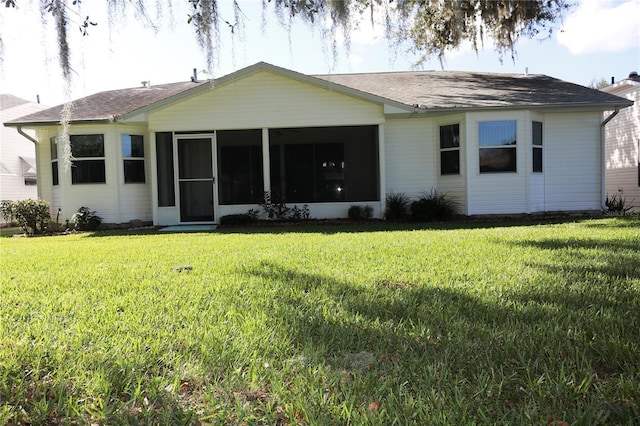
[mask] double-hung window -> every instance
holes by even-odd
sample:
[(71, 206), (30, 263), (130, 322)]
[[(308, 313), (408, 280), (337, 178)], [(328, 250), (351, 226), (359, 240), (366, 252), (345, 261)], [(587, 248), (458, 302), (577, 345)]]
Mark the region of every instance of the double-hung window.
[(145, 183), (144, 144), (144, 138), (140, 135), (136, 135), (122, 134), (122, 148), (124, 175), (124, 180), (125, 184), (134, 183)]
[(441, 175), (455, 175), (460, 174), (460, 129), (459, 124), (453, 124), (449, 125), (440, 126), (440, 169)]
[(543, 173), (543, 122), (533, 121), (532, 124), (532, 172), (537, 173)]
[(517, 168), (517, 164), (516, 146), (517, 142), (516, 135), (516, 120), (508, 121), (491, 121), (479, 123), (479, 165), (480, 173), (511, 172), (516, 172)]
[(106, 183), (105, 174), (104, 134), (90, 134), (88, 135), (71, 135), (70, 140), (73, 159), (72, 166), (72, 184), (87, 184)]
[(57, 137), (51, 137), (50, 140), (51, 163), (52, 175), (52, 183), (54, 186), (59, 184), (58, 158), (58, 152)]

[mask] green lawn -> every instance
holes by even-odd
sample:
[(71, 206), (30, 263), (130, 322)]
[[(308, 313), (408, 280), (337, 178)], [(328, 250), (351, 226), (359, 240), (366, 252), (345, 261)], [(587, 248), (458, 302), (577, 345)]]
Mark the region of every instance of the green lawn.
[(546, 424), (551, 418), (573, 424), (635, 424), (640, 416), (640, 219), (635, 218), (539, 224), (448, 225), (427, 229), (380, 225), (357, 228), (338, 226), (220, 230), (213, 233), (167, 234), (151, 232), (82, 234), (53, 237), (0, 239), (0, 424), (352, 424)]

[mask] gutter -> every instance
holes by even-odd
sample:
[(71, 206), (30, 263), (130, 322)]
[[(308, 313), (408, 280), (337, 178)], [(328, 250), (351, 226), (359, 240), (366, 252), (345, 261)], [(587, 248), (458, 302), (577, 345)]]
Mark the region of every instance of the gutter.
[(601, 186), (601, 207), (604, 212), (608, 211), (608, 207), (606, 205), (606, 186), (605, 177), (606, 167), (605, 148), (606, 150), (605, 141), (605, 127), (611, 120), (617, 116), (620, 111), (620, 107), (616, 106), (613, 112), (608, 116), (604, 120), (601, 124)]
[(37, 190), (37, 194), (38, 198), (41, 198), (41, 183), (39, 178), (38, 180), (39, 171), (38, 173), (39, 167), (38, 168), (39, 160), (39, 151), (38, 147), (39, 143), (36, 139), (31, 136), (23, 131), (21, 125), (17, 125), (16, 128), (17, 132), (22, 136), (34, 143), (35, 147), (35, 154), (36, 170)]

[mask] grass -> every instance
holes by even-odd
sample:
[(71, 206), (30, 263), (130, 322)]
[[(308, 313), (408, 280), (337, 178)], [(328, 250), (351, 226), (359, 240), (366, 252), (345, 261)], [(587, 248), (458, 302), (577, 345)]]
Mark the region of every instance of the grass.
[(640, 220), (636, 217), (561, 223), (434, 227), (427, 229), (380, 225), (358, 228), (339, 226), (241, 229), (193, 234), (125, 233), (90, 233), (53, 237), (0, 239), (0, 424), (462, 424), (546, 424), (551, 418), (578, 425), (634, 424), (640, 416)]

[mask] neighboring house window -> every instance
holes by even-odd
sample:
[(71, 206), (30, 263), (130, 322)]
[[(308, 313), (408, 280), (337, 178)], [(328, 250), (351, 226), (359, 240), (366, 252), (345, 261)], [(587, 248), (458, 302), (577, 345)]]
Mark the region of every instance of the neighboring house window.
[(350, 127), (331, 127), (276, 129), (269, 129), (271, 186), (274, 198), (288, 203), (374, 201), (379, 199), (379, 187), (377, 126), (352, 126)]
[(50, 140), (51, 163), (52, 167), (52, 177), (53, 185), (59, 185), (59, 177), (58, 154), (57, 137), (51, 137)]
[(218, 187), (220, 204), (226, 205), (235, 204), (251, 204), (260, 203), (264, 197), (262, 143), (262, 130), (217, 131), (218, 168), (219, 180)]
[(81, 184), (106, 183), (105, 174), (104, 135), (100, 134), (91, 134), (87, 135), (70, 135), (71, 150), (73, 158), (71, 174), (72, 174), (72, 184)]
[(516, 172), (516, 120), (511, 121), (501, 121), (479, 122), (479, 163), (480, 173), (509, 172)]
[(173, 163), (173, 134), (170, 132), (158, 132), (156, 135), (156, 150), (158, 205), (160, 207), (164, 207), (175, 206), (174, 164)]
[(136, 135), (122, 134), (122, 147), (124, 171), (124, 180), (125, 184), (130, 183), (145, 183), (144, 137), (140, 135)]
[(460, 129), (459, 124), (453, 124), (451, 125), (440, 126), (440, 167), (441, 175), (460, 174)]
[(542, 173), (543, 171), (543, 122), (532, 121), (532, 171), (535, 173)]

